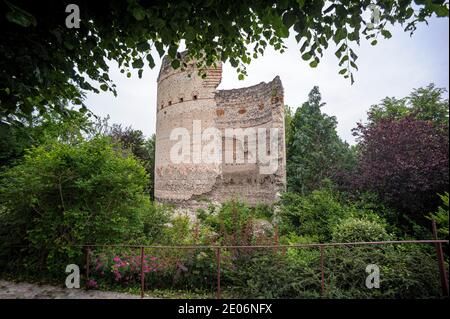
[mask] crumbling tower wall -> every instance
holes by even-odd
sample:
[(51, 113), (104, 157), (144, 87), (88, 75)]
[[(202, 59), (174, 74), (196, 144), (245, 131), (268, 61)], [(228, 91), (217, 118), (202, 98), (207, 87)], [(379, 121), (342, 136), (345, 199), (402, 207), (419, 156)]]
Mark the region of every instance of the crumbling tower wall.
[[(223, 140), (222, 149), (234, 154), (238, 152), (238, 147), (244, 155), (244, 163), (239, 163), (235, 160), (232, 164), (223, 160), (220, 180), (216, 183), (216, 187), (209, 195), (212, 200), (219, 201), (235, 198), (251, 204), (256, 204), (260, 203), (271, 204), (275, 201), (280, 193), (285, 190), (286, 181), (285, 170), (285, 152), (284, 111), (283, 88), (280, 78), (276, 77), (273, 81), (239, 89), (217, 91), (215, 96), (216, 106), (215, 126), (222, 132)], [(276, 171), (271, 174), (261, 173), (263, 164), (256, 154), (252, 154), (248, 144), (252, 142), (256, 144), (255, 151), (258, 152), (259, 145), (257, 141), (251, 141), (247, 137), (243, 140), (234, 139), (234, 136), (226, 136), (225, 131), (230, 128), (235, 129), (252, 129), (256, 132), (261, 129), (267, 130), (266, 152), (270, 152), (270, 129), (278, 129), (278, 152), (274, 154), (277, 158)], [(249, 163), (248, 158), (256, 156), (256, 163)]]
[(215, 164), (196, 163), (198, 158), (185, 159), (187, 163), (173, 163), (170, 157), (170, 150), (176, 141), (170, 140), (170, 136), (174, 129), (179, 128), (186, 129), (191, 137), (190, 145), (191, 155), (198, 156), (193, 150), (193, 143), (194, 137), (192, 128), (194, 120), (200, 121), (203, 127), (214, 125), (216, 103), (214, 98), (217, 87), (221, 80), (221, 64), (216, 68), (206, 70), (207, 77), (204, 79), (199, 75), (194, 60), (184, 69), (173, 69), (168, 60), (164, 58), (157, 82), (157, 107), (155, 173), (155, 199), (165, 202), (183, 203), (196, 195), (200, 195), (211, 190), (215, 183), (217, 177), (220, 173), (220, 167)]
[[(286, 183), (285, 162), (284, 110), (283, 89), (279, 76), (269, 83), (263, 83), (247, 88), (216, 91), (221, 80), (222, 70), (221, 64), (214, 68), (207, 69), (205, 78), (199, 75), (195, 61), (189, 62), (186, 68), (174, 70), (170, 65), (168, 59), (164, 59), (158, 79), (155, 171), (155, 197), (157, 201), (176, 204), (177, 206), (191, 208), (204, 207), (208, 201), (222, 202), (231, 199), (238, 199), (251, 204), (263, 203), (270, 204), (277, 200), (279, 193), (284, 191)], [(260, 169), (262, 164), (258, 159), (253, 163), (240, 163), (221, 161), (220, 163), (208, 164), (201, 160), (201, 150), (208, 141), (201, 141), (201, 131), (210, 127), (217, 128), (221, 133), (222, 160), (225, 160), (225, 152), (231, 152), (235, 160), (237, 151), (242, 151), (246, 159), (257, 154), (250, 154), (248, 143), (253, 142), (248, 139), (241, 140), (226, 136), (225, 129), (278, 129), (277, 170), (269, 174), (262, 174)], [(190, 135), (190, 151), (185, 162), (174, 163), (171, 153), (177, 141), (173, 134), (174, 130), (181, 128)], [(201, 124), (200, 130), (193, 125), (194, 121)], [(270, 150), (269, 139), (266, 150)], [(201, 143), (194, 145), (200, 138)]]

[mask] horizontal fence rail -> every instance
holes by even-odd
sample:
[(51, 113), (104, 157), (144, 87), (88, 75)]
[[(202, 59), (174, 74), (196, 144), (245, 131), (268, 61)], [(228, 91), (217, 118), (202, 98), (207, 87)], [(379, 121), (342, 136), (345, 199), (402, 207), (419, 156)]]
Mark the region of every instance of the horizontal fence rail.
[(384, 241), (362, 242), (325, 243), (291, 244), (267, 245), (147, 245), (125, 244), (99, 244), (73, 245), (79, 247), (95, 247), (138, 248), (145, 247), (143, 248), (164, 249), (213, 249), (250, 248), (286, 248), (319, 247), (346, 246), (371, 245), (398, 244), (449, 244), (449, 240), (402, 240), (400, 241)]

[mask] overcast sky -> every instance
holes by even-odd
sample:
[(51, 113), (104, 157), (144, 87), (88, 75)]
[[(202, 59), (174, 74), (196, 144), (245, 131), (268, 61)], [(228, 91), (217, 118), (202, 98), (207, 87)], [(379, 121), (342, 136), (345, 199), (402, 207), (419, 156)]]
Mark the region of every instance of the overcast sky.
[[(422, 23), (412, 38), (398, 26), (390, 29), (393, 35), (390, 40), (381, 39), (376, 46), (371, 46), (368, 41), (362, 41), (361, 47), (352, 47), (359, 57), (357, 61), (359, 69), (355, 74), (355, 83), (351, 86), (349, 81), (338, 74), (339, 68), (337, 59), (334, 54), (337, 48), (330, 46), (318, 67), (313, 69), (301, 58), (298, 45), (292, 35), (286, 42), (288, 49), (283, 55), (268, 49), (264, 56), (252, 61), (248, 68), (248, 75), (244, 81), (238, 81), (236, 72), (229, 63), (224, 64), (222, 82), (217, 89), (228, 89), (244, 87), (272, 80), (276, 75), (280, 76), (283, 84), (286, 104), (295, 108), (304, 102), (313, 86), (319, 86), (325, 106), (323, 112), (337, 117), (338, 123), (337, 130), (340, 137), (353, 145), (354, 139), (350, 132), (358, 121), (364, 121), (369, 107), (387, 96), (400, 98), (406, 96), (415, 88), (425, 86), (433, 82), (439, 87), (449, 88), (449, 20), (445, 18), (432, 18), (428, 26)], [(147, 67), (141, 80), (136, 73), (129, 79), (117, 69), (112, 62), (109, 76), (117, 86), (118, 96), (114, 97), (111, 93), (88, 94), (86, 103), (95, 114), (103, 117), (110, 114), (110, 124), (117, 123), (143, 131), (146, 137), (155, 132), (156, 116), (156, 80), (160, 65), (159, 58), (153, 71)]]

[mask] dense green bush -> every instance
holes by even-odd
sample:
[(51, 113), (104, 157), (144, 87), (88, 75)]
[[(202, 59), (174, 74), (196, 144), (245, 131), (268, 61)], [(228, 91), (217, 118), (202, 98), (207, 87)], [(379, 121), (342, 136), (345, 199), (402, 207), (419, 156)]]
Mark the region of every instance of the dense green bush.
[[(233, 294), (242, 298), (316, 298), (320, 296), (320, 273), (318, 261), (314, 262), (296, 262), (302, 259), (293, 259), (289, 257), (280, 250), (255, 249), (249, 253), (247, 258), (242, 258), (236, 261), (233, 268), (224, 270), (224, 286), (232, 292)], [(319, 255), (315, 254), (314, 259)], [(309, 253), (315, 253), (310, 250)]]
[(444, 195), (439, 195), (442, 201), (442, 205), (439, 207), (437, 211), (429, 215), (429, 219), (435, 221), (437, 226), (438, 236), (442, 239), (449, 239), (449, 194), (447, 191)]
[(154, 244), (162, 243), (166, 237), (165, 231), (166, 227), (170, 222), (173, 214), (173, 209), (170, 207), (162, 204), (158, 204), (152, 201), (143, 215), (142, 213), (143, 229), (143, 233), (144, 237), (142, 242), (146, 242)]
[[(258, 242), (260, 243), (270, 237), (274, 235), (272, 227), (273, 217), (273, 213), (270, 207), (263, 205), (259, 205), (252, 207), (244, 203), (232, 200), (225, 203), (218, 207), (211, 205), (207, 211), (203, 210), (199, 210), (197, 215), (203, 226), (208, 227), (216, 234), (217, 242), (226, 245), (247, 245)], [(267, 225), (270, 225), (270, 229), (265, 229), (258, 233), (257, 224), (262, 221)]]
[[(395, 228), (390, 227), (385, 219), (387, 213), (385, 209), (381, 215), (379, 209), (380, 205), (373, 204), (370, 199), (365, 198), (360, 201), (350, 201), (343, 195), (329, 187), (314, 191), (310, 194), (304, 196), (294, 193), (287, 193), (283, 194), (279, 208), (278, 218), (280, 226), (280, 231), (283, 235), (292, 234), (296, 234), (303, 237), (314, 238), (320, 242), (328, 242), (332, 240), (333, 234), (337, 226), (347, 219), (350, 221), (361, 221), (358, 225), (365, 221), (367, 228), (371, 225), (377, 225), (390, 231), (395, 233)], [(369, 231), (364, 237), (368, 238), (372, 236)], [(366, 231), (362, 228), (361, 233)], [(357, 227), (356, 223), (353, 227)]]
[(346, 207), (342, 205), (331, 191), (326, 189), (313, 191), (311, 194), (304, 196), (294, 193), (284, 193), (281, 202), (279, 215), (280, 231), (285, 234), (292, 232), (302, 236), (317, 236), (320, 241), (329, 241), (331, 238), (331, 226), (346, 214)]
[(358, 212), (358, 214), (353, 214), (354, 217), (361, 217), (367, 219), (369, 219), (382, 224), (385, 226), (387, 232), (400, 236), (402, 235), (401, 230), (397, 228), (399, 215), (397, 211), (383, 202), (376, 193), (365, 191), (352, 194), (346, 193), (344, 197), (347, 206), (351, 206), (354, 208), (354, 212)]
[[(325, 263), (326, 267), (325, 274), (327, 288), (325, 297), (334, 298), (435, 298), (441, 296), (439, 277), (435, 254), (431, 246), (406, 244), (402, 245), (395, 245), (342, 247), (326, 248), (325, 253)], [(368, 289), (365, 285), (366, 275), (366, 267), (370, 264), (376, 264), (380, 270), (380, 288)]]

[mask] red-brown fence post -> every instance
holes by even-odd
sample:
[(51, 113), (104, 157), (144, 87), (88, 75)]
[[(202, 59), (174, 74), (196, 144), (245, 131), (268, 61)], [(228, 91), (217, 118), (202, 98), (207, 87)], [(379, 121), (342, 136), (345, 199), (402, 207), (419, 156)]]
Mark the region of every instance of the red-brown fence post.
[[(448, 281), (443, 254), (442, 243), (435, 243), (439, 269), (440, 273), (441, 285), (443, 296), (448, 296), (449, 294), (449, 290)], [(432, 220), (432, 227), (433, 239), (438, 240), (436, 223), (435, 220)]]
[(144, 298), (144, 282), (145, 278), (144, 273), (144, 247), (141, 247), (140, 254), (141, 272), (140, 270), (141, 288), (140, 294), (141, 292), (141, 298)]
[(321, 277), (321, 296), (323, 297), (325, 293), (325, 285), (324, 268), (324, 247), (322, 244), (320, 247), (320, 259)]
[(221, 299), (221, 281), (220, 283), (221, 277), (221, 251), (220, 247), (218, 247), (216, 248), (217, 266), (217, 299)]
[(85, 267), (86, 271), (86, 276), (85, 289), (87, 289), (89, 288), (88, 285), (90, 274), (90, 247), (88, 246), (86, 246), (86, 263)]

